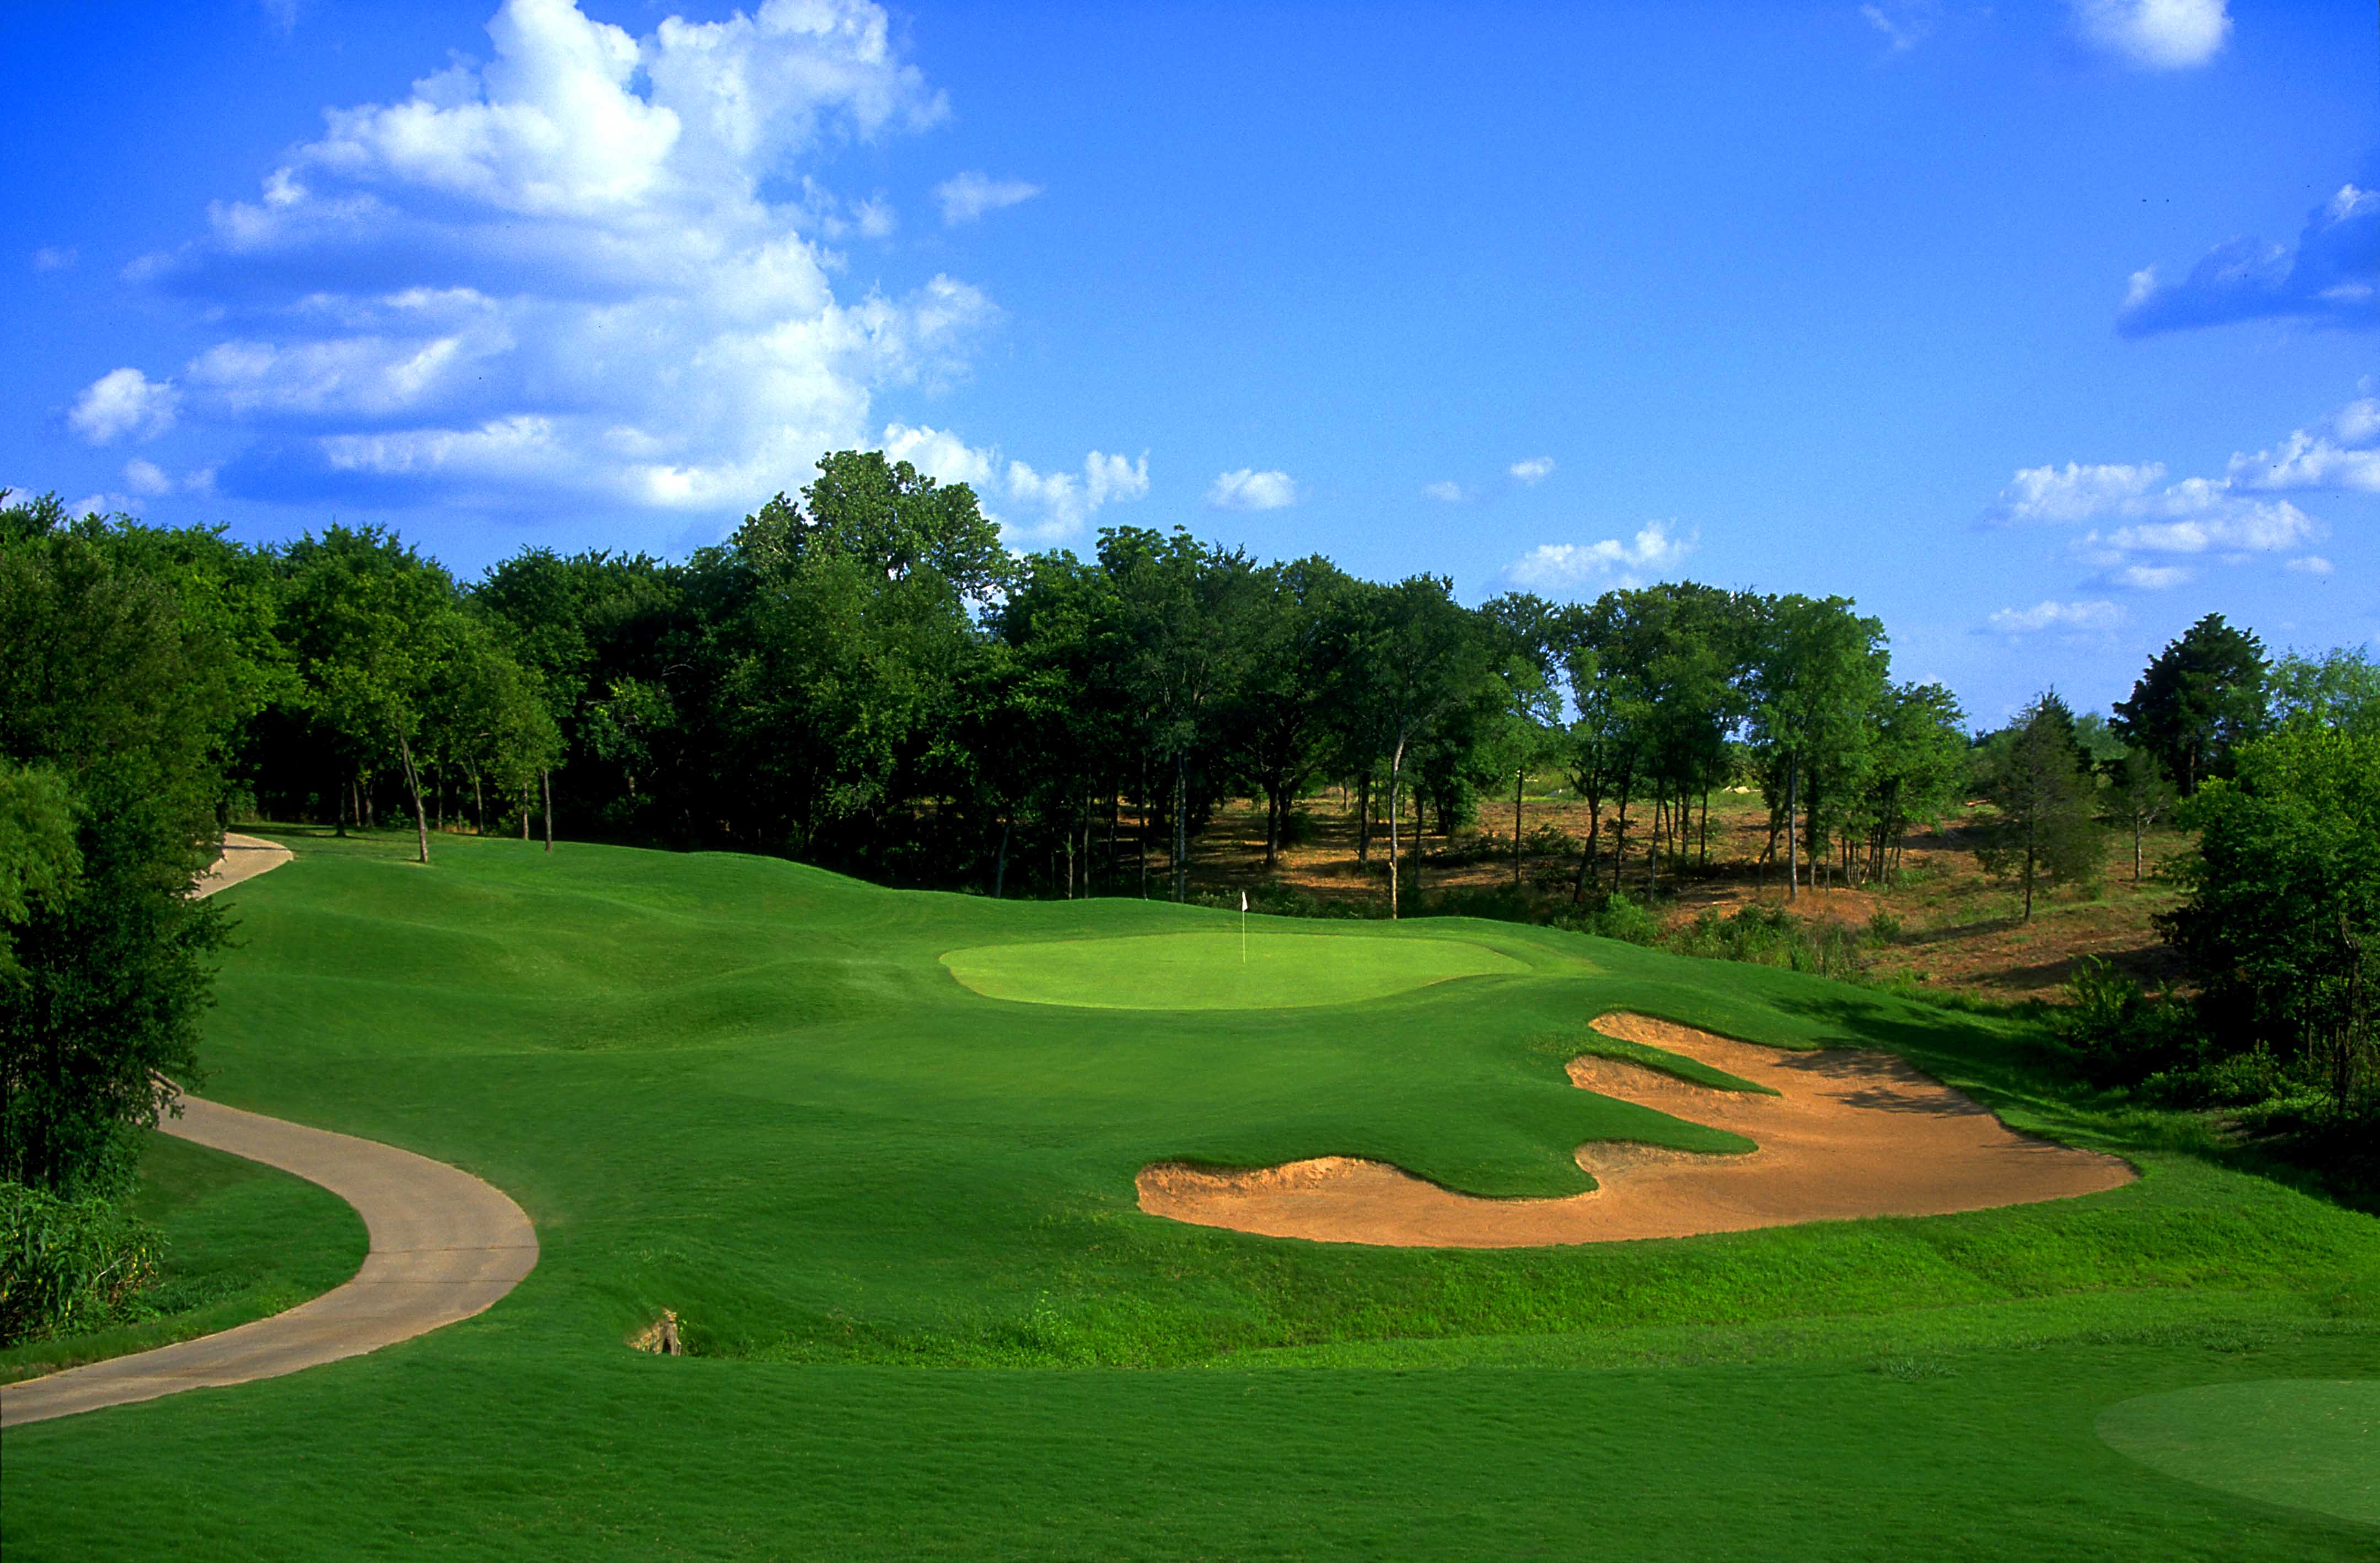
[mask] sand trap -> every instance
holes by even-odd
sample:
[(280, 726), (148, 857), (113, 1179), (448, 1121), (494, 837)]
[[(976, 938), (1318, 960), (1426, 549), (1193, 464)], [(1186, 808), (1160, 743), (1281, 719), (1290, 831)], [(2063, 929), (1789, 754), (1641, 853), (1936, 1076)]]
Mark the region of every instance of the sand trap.
[(1603, 1035), (1663, 1049), (1777, 1090), (1777, 1097), (1694, 1085), (1652, 1069), (1607, 1058), (1582, 1056), (1567, 1066), (1574, 1085), (1744, 1136), (1759, 1148), (1738, 1156), (1707, 1156), (1625, 1142), (1588, 1142), (1575, 1155), (1599, 1188), (1570, 1198), (1506, 1201), (1457, 1193), (1381, 1162), (1331, 1156), (1254, 1171), (1214, 1170), (1160, 1162), (1137, 1177), (1141, 1208), (1176, 1220), (1266, 1235), (1395, 1246), (1505, 1247), (1687, 1236), (1828, 1219), (1941, 1214), (2080, 1195), (2121, 1185), (2136, 1176), (2124, 1160), (2019, 1135), (1983, 1108), (1885, 1052), (1840, 1049), (1794, 1052), (1750, 1045), (1649, 1017), (1609, 1013), (1593, 1023)]

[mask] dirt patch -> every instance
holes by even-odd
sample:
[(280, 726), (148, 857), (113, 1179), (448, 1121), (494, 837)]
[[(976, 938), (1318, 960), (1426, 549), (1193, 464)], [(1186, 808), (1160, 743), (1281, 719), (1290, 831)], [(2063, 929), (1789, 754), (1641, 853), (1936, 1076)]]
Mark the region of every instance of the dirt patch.
[(1829, 1219), (1941, 1214), (2067, 1197), (2117, 1187), (2136, 1176), (2123, 1160), (2016, 1134), (1989, 1111), (1886, 1052), (1841, 1049), (1793, 1052), (1746, 1044), (1649, 1017), (1609, 1013), (1593, 1024), (1604, 1036), (1656, 1048), (1774, 1090), (1778, 1095), (1706, 1087), (1636, 1063), (1590, 1054), (1568, 1065), (1574, 1085), (1744, 1136), (1759, 1148), (1738, 1156), (1708, 1156), (1626, 1142), (1588, 1142), (1575, 1156), (1599, 1187), (1579, 1196), (1537, 1200), (1489, 1199), (1456, 1193), (1381, 1162), (1333, 1156), (1251, 1171), (1214, 1170), (1165, 1162), (1145, 1169), (1136, 1180), (1142, 1209), (1172, 1219), (1272, 1236), (1392, 1246), (1510, 1247), (1687, 1236)]

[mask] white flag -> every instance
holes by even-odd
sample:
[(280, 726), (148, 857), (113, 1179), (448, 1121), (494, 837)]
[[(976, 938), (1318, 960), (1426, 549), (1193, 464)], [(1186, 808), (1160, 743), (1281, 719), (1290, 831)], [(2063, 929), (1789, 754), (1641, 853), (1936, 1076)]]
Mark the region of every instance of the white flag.
[(1248, 909), (1247, 893), (1244, 891), (1242, 894), (1242, 909), (1245, 914)]

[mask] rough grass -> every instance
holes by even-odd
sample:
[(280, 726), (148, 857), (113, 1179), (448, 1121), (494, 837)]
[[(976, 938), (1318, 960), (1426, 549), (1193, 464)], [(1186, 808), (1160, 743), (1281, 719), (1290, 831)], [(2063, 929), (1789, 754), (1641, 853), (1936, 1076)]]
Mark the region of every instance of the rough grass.
[[(2119, 1399), (2210, 1381), (2371, 1375), (2380, 1365), (2380, 1222), (2204, 1159), (2179, 1119), (2069, 1099), (2031, 1061), (2040, 1038), (2020, 1016), (1955, 1013), (1784, 971), (1705, 962), (1516, 926), (1441, 919), (1394, 936), (1482, 946), (1524, 969), (1330, 1008), (1134, 1013), (989, 1000), (953, 979), (942, 955), (992, 945), (1234, 930), (1237, 915), (1126, 901), (1025, 904), (880, 891), (779, 861), (452, 841), (426, 872), (371, 838), (300, 842), (298, 863), (232, 892), (244, 927), (210, 1031), (211, 1092), (230, 1103), (397, 1143), (488, 1177), (539, 1222), (540, 1267), (490, 1315), (415, 1342), (285, 1379), (12, 1432), (2, 1484), (11, 1558), (141, 1556), (170, 1525), (191, 1557), (2344, 1557), (2369, 1554), (2371, 1532), (2179, 1484), (2102, 1444), (2094, 1419)], [(1131, 1179), (1157, 1158), (1257, 1165), (1329, 1153), (1373, 1156), (1482, 1195), (1562, 1194), (1586, 1186), (1570, 1150), (1597, 1134), (1718, 1148), (1713, 1132), (1571, 1088), (1561, 1068), (1609, 1009), (1636, 1010), (1757, 1041), (1890, 1047), (2030, 1129), (2135, 1157), (2140, 1182), (2085, 1199), (1945, 1218), (1823, 1225), (1678, 1242), (1446, 1254), (1254, 1239), (1141, 1216)], [(664, 1305), (678, 1309), (694, 1358), (647, 1359), (621, 1343)]]

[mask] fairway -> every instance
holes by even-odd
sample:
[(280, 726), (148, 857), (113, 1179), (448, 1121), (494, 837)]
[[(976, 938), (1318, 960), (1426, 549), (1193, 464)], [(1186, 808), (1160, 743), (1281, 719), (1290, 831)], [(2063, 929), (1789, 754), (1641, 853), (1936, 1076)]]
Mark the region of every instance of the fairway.
[(2207, 1386), (2136, 1398), (2109, 1408), (2098, 1420), (2098, 1433), (2110, 1446), (2157, 1471), (2221, 1491), (2380, 1527), (2380, 1379), (2354, 1381), (2280, 1380)]
[(1023, 1002), (1107, 1009), (1174, 1010), (1236, 1010), (1306, 1007), (1354, 1003), (1467, 976), (1525, 973), (1526, 964), (1480, 944), (1445, 938), (1267, 931), (1246, 933), (1208, 931), (990, 946), (950, 951), (941, 962), (961, 984), (988, 997)]
[[(194, 1559), (1099, 1558), (1834, 1558), (2038, 1557), (2279, 1563), (2369, 1557), (2373, 1529), (2299, 1500), (2191, 1486), (2102, 1441), (2099, 1418), (2119, 1401), (2229, 1380), (2362, 1380), (2380, 1375), (2380, 1222), (2200, 1156), (2153, 1121), (2078, 1106), (2028, 1068), (2029, 1024), (1761, 967), (1703, 962), (1539, 927), (1458, 919), (1250, 934), (1267, 1003), (1184, 1008), (1188, 986), (1237, 968), (1237, 915), (1133, 899), (1029, 903), (882, 889), (777, 859), (455, 838), (420, 869), (409, 836), (290, 834), (297, 860), (224, 894), (241, 927), (206, 1023), (207, 1094), (251, 1111), (381, 1141), (467, 1169), (516, 1199), (536, 1224), (540, 1263), (487, 1313), (365, 1357), (9, 1430), (0, 1480), (9, 1563), (176, 1555)], [(1699, 1098), (1605, 1095), (1597, 1071), (1658, 1048), (1596, 1031), (1612, 1013), (1649, 1016), (1769, 1048), (1881, 1052), (2033, 1134), (2138, 1165), (2139, 1181), (2077, 1196), (1942, 1216), (1826, 1220), (1695, 1237), (1510, 1248), (1399, 1247), (1253, 1236), (1146, 1214), (1135, 1181), (1153, 1162), (1253, 1169), (1326, 1156), (1368, 1158), (1471, 1199), (1561, 1199), (1587, 1193), (1582, 1145), (1742, 1153), (1746, 1134), (1698, 1118)], [(292, 1226), (279, 1264), (343, 1280), (358, 1237), (352, 1221)], [(953, 976), (984, 953), (990, 972), (1041, 974), (1036, 1002), (996, 1003)], [(664, 1307), (678, 1315), (687, 1357), (629, 1349)], [(1726, 1084), (1722, 1063), (1673, 1062), (1688, 1084)], [(1845, 1091), (1915, 1088), (1876, 1074)]]

